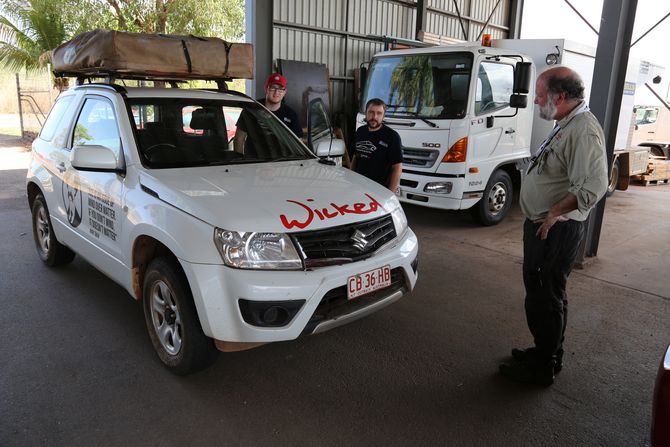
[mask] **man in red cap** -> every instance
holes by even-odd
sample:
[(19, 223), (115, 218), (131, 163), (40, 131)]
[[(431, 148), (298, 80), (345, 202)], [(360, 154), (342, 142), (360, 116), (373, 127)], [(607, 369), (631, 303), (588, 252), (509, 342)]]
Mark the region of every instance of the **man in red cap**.
[(257, 100), (270, 110), (300, 138), (302, 137), (303, 133), (298, 117), (295, 111), (282, 102), (286, 92), (286, 81), (285, 77), (278, 73), (273, 73), (267, 79), (265, 83), (265, 97)]

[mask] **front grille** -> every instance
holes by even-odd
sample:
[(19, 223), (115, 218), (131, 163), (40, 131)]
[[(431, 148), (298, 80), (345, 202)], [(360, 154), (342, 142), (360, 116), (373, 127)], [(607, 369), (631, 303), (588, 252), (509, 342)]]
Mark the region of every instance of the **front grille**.
[(416, 181), (401, 179), (400, 182), (400, 186), (404, 186), (412, 188), (416, 188), (418, 186), (418, 182)]
[(384, 245), (396, 237), (395, 229), (391, 215), (387, 215), (377, 219), (325, 229), (295, 233), (291, 235), (294, 242), (301, 252), (307, 268), (348, 263), (364, 259), (370, 256)]
[(429, 168), (434, 165), (439, 156), (439, 151), (432, 149), (423, 149), (402, 147), (403, 159), (403, 166)]
[(351, 300), (347, 300), (347, 289), (345, 285), (332, 289), (324, 295), (311, 318), (303, 331), (302, 335), (311, 334), (319, 323), (330, 320), (349, 314), (383, 299), (395, 292), (401, 289), (405, 294), (407, 290), (405, 276), (401, 267), (398, 267), (391, 270), (391, 284), (387, 287), (358, 297)]

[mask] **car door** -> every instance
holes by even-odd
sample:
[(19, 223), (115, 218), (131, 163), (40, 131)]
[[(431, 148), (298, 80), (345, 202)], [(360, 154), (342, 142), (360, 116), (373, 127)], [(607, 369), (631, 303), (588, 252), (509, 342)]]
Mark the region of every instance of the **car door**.
[[(74, 250), (81, 254), (97, 267), (116, 279), (123, 278), (125, 269), (120, 242), (123, 228), (123, 207), (124, 177), (117, 172), (78, 170), (68, 163), (61, 190), (63, 219), (77, 234)], [(104, 146), (113, 150), (121, 167), (124, 162), (118, 123), (118, 115), (110, 98), (100, 95), (89, 94), (85, 96), (75, 122), (71, 143), (73, 149), (79, 146)]]

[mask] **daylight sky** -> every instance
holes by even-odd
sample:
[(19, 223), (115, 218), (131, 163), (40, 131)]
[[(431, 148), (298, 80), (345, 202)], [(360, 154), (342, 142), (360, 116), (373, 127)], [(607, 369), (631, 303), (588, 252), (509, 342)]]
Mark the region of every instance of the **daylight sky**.
[[(525, 0), (524, 5), (521, 38), (562, 38), (581, 43), (596, 48), (598, 36), (579, 17), (564, 0)], [(668, 41), (670, 37), (670, 16), (632, 48), (630, 57), (651, 62), (665, 67), (663, 82), (655, 86), (655, 90), (663, 97), (667, 95), (670, 78), (670, 49), (668, 49)], [(632, 41), (633, 42), (666, 15), (670, 12), (670, 0), (638, 0), (638, 3)], [(571, 4), (598, 30), (603, 0), (570, 0)], [(636, 103), (649, 103), (655, 100), (645, 87), (637, 86)], [(546, 11), (551, 11), (549, 16)]]

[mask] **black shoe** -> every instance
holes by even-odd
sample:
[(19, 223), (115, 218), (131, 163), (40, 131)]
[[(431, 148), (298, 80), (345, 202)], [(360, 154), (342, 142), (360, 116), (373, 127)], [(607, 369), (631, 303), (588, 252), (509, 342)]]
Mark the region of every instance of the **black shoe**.
[[(513, 348), (511, 352), (512, 357), (515, 361), (520, 362), (531, 362), (535, 360), (537, 355), (537, 347), (528, 347), (530, 348), (523, 349)], [(562, 359), (563, 355), (563, 351), (561, 349), (558, 353), (553, 356), (554, 364), (554, 374), (558, 374), (562, 370), (563, 364)]]
[(530, 362), (517, 362), (509, 364), (504, 363), (499, 366), (499, 370), (502, 376), (512, 381), (537, 385), (547, 387), (553, 384), (554, 380), (554, 360), (544, 365), (535, 365)]

